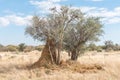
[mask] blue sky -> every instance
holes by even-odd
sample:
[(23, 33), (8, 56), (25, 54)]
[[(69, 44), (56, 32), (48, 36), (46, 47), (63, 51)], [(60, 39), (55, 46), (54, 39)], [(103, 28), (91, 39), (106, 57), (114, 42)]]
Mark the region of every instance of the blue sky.
[(49, 13), (48, 9), (55, 6), (58, 8), (62, 5), (72, 5), (72, 7), (76, 8), (80, 8), (82, 11), (88, 15), (93, 16), (103, 17), (101, 21), (103, 22), (104, 26), (103, 30), (104, 30), (105, 33), (104, 36), (100, 37), (101, 41), (97, 44), (103, 44), (105, 40), (111, 40), (115, 43), (116, 43), (120, 44), (120, 36), (119, 38), (120, 32), (120, 0), (0, 0), (0, 6), (1, 4), (0, 11), (0, 44), (6, 45), (11, 44), (12, 44), (16, 45), (21, 43), (25, 43), (29, 45), (37, 45), (41, 44), (41, 42), (35, 41), (29, 36), (28, 36), (24, 34), (25, 30), (25, 29), (31, 18), (35, 13), (39, 14), (41, 16), (47, 13)]

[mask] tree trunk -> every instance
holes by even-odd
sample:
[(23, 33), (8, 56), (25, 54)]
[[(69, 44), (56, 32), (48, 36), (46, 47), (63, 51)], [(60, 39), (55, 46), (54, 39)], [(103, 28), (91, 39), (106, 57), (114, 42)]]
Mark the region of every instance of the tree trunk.
[(57, 59), (58, 57), (57, 61), (57, 64), (61, 63), (60, 62), (60, 49), (58, 49), (58, 54)]
[(45, 66), (48, 64), (57, 64), (57, 59), (56, 55), (57, 57), (56, 51), (56, 47), (53, 39), (47, 39), (46, 44), (41, 54), (41, 56), (38, 61), (33, 64), (32, 67), (36, 67)]
[(77, 50), (73, 50), (72, 52), (71, 50), (71, 60), (77, 60), (78, 59), (78, 55), (76, 51)]
[(71, 52), (69, 50), (68, 52), (68, 56), (71, 56)]
[(57, 59), (58, 57), (57, 62), (58, 66), (60, 63), (60, 56), (62, 45), (62, 43), (59, 43), (58, 48), (58, 54)]

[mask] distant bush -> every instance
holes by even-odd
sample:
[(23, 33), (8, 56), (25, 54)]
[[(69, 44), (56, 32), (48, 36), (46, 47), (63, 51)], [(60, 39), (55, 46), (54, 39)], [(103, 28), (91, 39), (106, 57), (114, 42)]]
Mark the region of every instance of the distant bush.
[(100, 47), (99, 49), (98, 47), (97, 52), (102, 52), (103, 51)]
[(4, 51), (12, 51), (10, 52), (18, 51), (18, 47), (13, 45), (9, 45), (5, 47), (4, 46)]
[(16, 46), (15, 45), (11, 45), (3, 46), (1, 43), (0, 46), (0, 52), (5, 52), (9, 51), (14, 52), (20, 52), (18, 51), (23, 52), (29, 52), (35, 50), (41, 51), (44, 47), (44, 45), (34, 46), (28, 46), (23, 43), (20, 44)]
[(23, 43), (22, 43), (18, 45), (19, 47), (19, 51), (24, 51), (24, 50), (26, 47), (27, 46)]
[(102, 46), (96, 46), (96, 51), (98, 52), (102, 52), (103, 50)]
[(97, 46), (93, 43), (91, 43), (90, 45), (89, 43), (88, 49), (89, 51), (93, 51), (97, 50)]
[(26, 46), (24, 50), (24, 52), (29, 52), (35, 50), (35, 47), (33, 46)]
[(120, 50), (120, 46), (117, 44), (115, 44), (114, 47), (114, 51), (119, 51)]
[(0, 45), (0, 52), (3, 52), (4, 51), (4, 47), (1, 43)]
[(41, 51), (44, 47), (44, 45), (38, 45), (40, 46), (36, 46), (35, 49), (36, 50)]
[(111, 51), (119, 51), (120, 50), (120, 46), (118, 44), (114, 44), (112, 41), (108, 40), (109, 41), (105, 41), (105, 51), (108, 51), (106, 52)]

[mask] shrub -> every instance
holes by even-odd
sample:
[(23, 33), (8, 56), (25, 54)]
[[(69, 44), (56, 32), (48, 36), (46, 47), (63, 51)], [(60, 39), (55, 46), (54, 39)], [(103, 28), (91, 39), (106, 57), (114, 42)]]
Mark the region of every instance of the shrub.
[(26, 47), (24, 43), (22, 43), (18, 45), (19, 47), (19, 51), (24, 51), (25, 47)]
[(26, 46), (26, 49), (25, 47), (24, 52), (29, 52), (34, 50), (36, 49), (32, 46)]
[(0, 46), (0, 52), (4, 51), (4, 47), (1, 43)]
[(44, 45), (38, 45), (40, 46), (36, 46), (35, 49), (36, 50), (41, 51), (44, 47)]
[(4, 51), (12, 51), (10, 52), (18, 51), (18, 47), (17, 46), (9, 45), (5, 47)]
[(97, 50), (97, 46), (93, 43), (91, 43), (91, 45), (90, 43), (88, 47), (89, 51), (93, 51)]

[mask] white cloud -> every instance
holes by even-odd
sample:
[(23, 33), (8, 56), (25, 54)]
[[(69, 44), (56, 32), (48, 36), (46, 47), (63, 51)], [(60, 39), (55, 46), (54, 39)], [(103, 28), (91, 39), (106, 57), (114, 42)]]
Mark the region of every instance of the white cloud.
[(96, 9), (96, 7), (92, 7), (82, 6), (84, 7), (80, 7), (81, 11), (86, 13), (87, 12), (91, 11)]
[(11, 14), (9, 15), (15, 14), (21, 16), (25, 15), (23, 14), (25, 13), (15, 12), (12, 11), (8, 9), (6, 10), (4, 10), (3, 13), (6, 14)]
[(108, 24), (120, 23), (120, 17), (114, 17), (108, 20)]
[(107, 24), (111, 24), (120, 23), (120, 7), (117, 7), (112, 10), (108, 10), (107, 8), (103, 8), (93, 7), (89, 7), (83, 6), (85, 7), (80, 7), (82, 11), (83, 12), (87, 13), (88, 16), (103, 17), (102, 18), (103, 23)]
[[(85, 6), (77, 7), (73, 6), (73, 8), (78, 9), (80, 8), (82, 12), (86, 13), (88, 16), (102, 17), (102, 19), (100, 19), (104, 22), (102, 23), (109, 24), (120, 23), (119, 19), (120, 21), (120, 7), (117, 7), (112, 10), (106, 9), (108, 8), (103, 8), (95, 7)], [(61, 5), (60, 6), (59, 2), (64, 1), (66, 0), (47, 0), (37, 1), (31, 0), (30, 3), (35, 6), (39, 9), (40, 13), (48, 13), (50, 8), (55, 7), (58, 9), (59, 9)], [(86, 0), (89, 1), (104, 1), (102, 0)]]
[(9, 20), (3, 17), (0, 17), (0, 26), (5, 26), (9, 25), (10, 21), (9, 23)]
[[(6, 10), (3, 12), (10, 15), (8, 15), (0, 17), (0, 27), (3, 26), (8, 26), (10, 24), (14, 24), (20, 26), (26, 26), (24, 25), (29, 24), (29, 20), (33, 17), (31, 15), (25, 16), (23, 15), (25, 14), (19, 13), (15, 13), (9, 10)], [(65, 0), (39, 0), (41, 1), (35, 0), (30, 0), (30, 3), (35, 6), (39, 9), (40, 13), (48, 13), (50, 8), (55, 7), (58, 9), (59, 9), (61, 5), (58, 3), (62, 1), (67, 1)]]
[(114, 11), (120, 11), (120, 7), (118, 7), (114, 9), (116, 10)]
[[(86, 6), (76, 7), (74, 6), (72, 7), (76, 9), (80, 8), (82, 12), (86, 13), (89, 17), (90, 16), (102, 17), (102, 19), (100, 19), (104, 22), (102, 23), (109, 24), (113, 24), (120, 23), (120, 7), (117, 7), (112, 10), (110, 10), (106, 8), (102, 8), (94, 7)], [(9, 24), (13, 24), (21, 26), (26, 26), (24, 25), (29, 24), (29, 20), (31, 20), (32, 16), (30, 15), (24, 16), (24, 14), (18, 14), (16, 13), (15, 15), (15, 13), (8, 10), (4, 11), (7, 13), (11, 13), (8, 15), (0, 17), (0, 26), (8, 26)], [(61, 5), (58, 3), (62, 1), (67, 1), (65, 0), (43, 0), (39, 1), (35, 0), (30, 0), (30, 3), (35, 6), (37, 7), (38, 11), (40, 11), (40, 13), (48, 13), (50, 8), (55, 7), (58, 9), (59, 9)]]
[(5, 16), (11, 23), (15, 23), (17, 25), (26, 25), (28, 23), (29, 17), (28, 16), (24, 17), (19, 16), (15, 15), (8, 15), (10, 16)]
[(35, 6), (40, 10), (40, 13), (48, 13), (50, 8), (57, 7), (55, 8), (59, 9), (61, 5), (60, 6), (59, 2), (65, 1), (67, 0), (49, 0), (37, 1), (31, 0), (30, 3)]
[(1, 17), (0, 18), (0, 26), (8, 26), (10, 24), (14, 24), (20, 26), (24, 26), (28, 24), (29, 24), (29, 20), (31, 20), (32, 16), (30, 15), (24, 17), (15, 15), (9, 15)]

